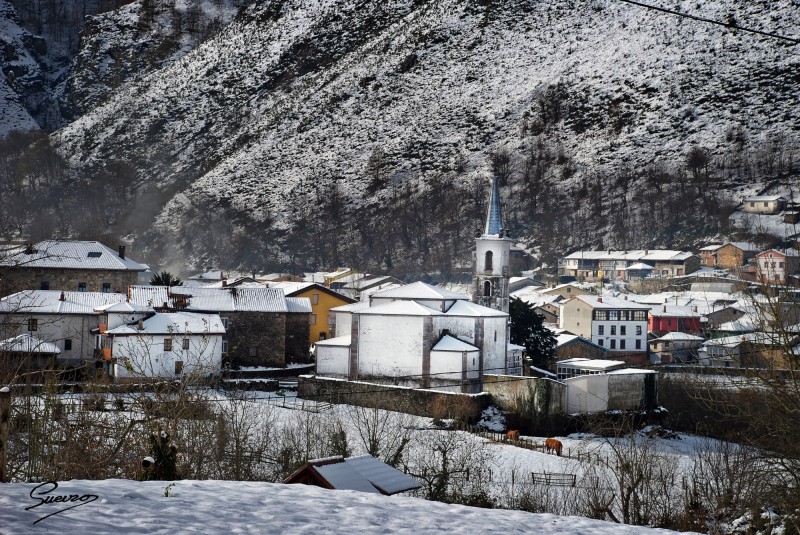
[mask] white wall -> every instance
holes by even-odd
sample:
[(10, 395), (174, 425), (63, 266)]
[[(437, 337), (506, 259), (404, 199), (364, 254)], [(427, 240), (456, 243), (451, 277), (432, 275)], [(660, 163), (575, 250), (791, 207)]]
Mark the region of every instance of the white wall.
[(566, 392), (567, 402), (567, 411), (569, 414), (580, 413), (589, 413), (606, 411), (608, 406), (608, 384), (609, 376), (605, 374), (594, 375), (578, 376), (564, 380), (567, 386)]
[[(111, 373), (115, 378), (175, 377), (175, 363), (179, 361), (183, 362), (183, 374), (194, 373), (200, 375), (215, 374), (221, 372), (222, 334), (156, 335), (143, 334), (139, 335), (113, 337), (111, 354), (114, 359)], [(164, 352), (164, 341), (164, 339), (173, 338), (173, 350)], [(188, 338), (190, 342), (188, 351), (183, 349), (183, 338)], [(124, 364), (125, 358), (130, 365), (130, 369)]]
[(348, 312), (343, 312), (338, 311), (334, 312), (335, 322), (335, 333), (334, 337), (347, 336), (351, 335), (352, 323), (352, 313)]
[(479, 375), (479, 352), (475, 350), (462, 352), (456, 351), (431, 351), (431, 365), (430, 372), (433, 380), (453, 380), (460, 381), (462, 378), (462, 374), (464, 359), (466, 356), (466, 378), (474, 380), (478, 379)]
[(394, 316), (360, 315), (358, 339), (358, 375), (375, 375), (388, 376), (415, 375), (420, 376), (422, 372), (423, 334), (424, 316)]
[(340, 346), (316, 345), (316, 371), (318, 375), (335, 376), (347, 376), (349, 372), (349, 362), (350, 350), (349, 346)]
[[(61, 351), (58, 357), (58, 364), (71, 367), (78, 366), (82, 363), (94, 361), (94, 336), (90, 334), (91, 329), (97, 328), (99, 324), (99, 316), (94, 314), (89, 315), (67, 314), (60, 315), (50, 314), (20, 314), (11, 316), (8, 322), (3, 322), (1, 336), (5, 339), (22, 334), (29, 334), (46, 342), (55, 344)], [(37, 319), (37, 331), (28, 331), (28, 319)], [(65, 350), (65, 339), (70, 339), (72, 343), (72, 350)]]
[(484, 373), (490, 373), (501, 374), (505, 373), (507, 342), (508, 344), (506, 328), (507, 324), (507, 317), (488, 317), (484, 319), (484, 342), (482, 347), (484, 358)]

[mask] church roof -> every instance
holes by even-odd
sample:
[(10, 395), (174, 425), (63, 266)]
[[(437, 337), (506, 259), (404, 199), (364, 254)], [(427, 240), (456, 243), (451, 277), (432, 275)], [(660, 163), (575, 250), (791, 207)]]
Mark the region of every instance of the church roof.
[(434, 351), (442, 351), (461, 352), (468, 351), (466, 352), (478, 351), (479, 349), (473, 345), (448, 335), (446, 335), (431, 349)]
[(372, 297), (381, 298), (434, 300), (438, 299), (442, 300), (467, 300), (469, 296), (438, 287), (422, 282), (415, 282), (410, 284), (377, 292), (371, 295)]
[(446, 315), (451, 316), (487, 317), (494, 317), (509, 316), (505, 312), (487, 307), (467, 301), (458, 301), (447, 310)]
[(493, 177), (492, 182), (486, 223), (484, 233), (484, 235), (492, 235), (499, 236), (502, 230), (503, 226), (498, 182), (497, 177)]
[(419, 304), (413, 301), (393, 301), (388, 303), (375, 306), (369, 308), (358, 312), (360, 315), (388, 315), (411, 316), (437, 316), (442, 315), (442, 313), (426, 306)]

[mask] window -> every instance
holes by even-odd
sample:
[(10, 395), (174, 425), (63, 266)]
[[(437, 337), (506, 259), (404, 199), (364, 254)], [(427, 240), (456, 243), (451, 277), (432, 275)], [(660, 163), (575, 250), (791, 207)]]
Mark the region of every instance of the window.
[(493, 267), (493, 254), (490, 250), (485, 253), (485, 260), (484, 269), (487, 271), (492, 271)]
[(86, 282), (79, 282), (77, 287), (77, 291), (80, 292), (86, 292), (87, 290), (87, 286)]
[(616, 326), (613, 326), (613, 324), (610, 328), (610, 334), (613, 335), (611, 336), (616, 335)]
[(621, 325), (620, 328), (620, 334), (621, 336), (625, 336), (626, 334), (626, 327), (625, 325)]
[(571, 293), (571, 287), (567, 287), (567, 293)]
[(182, 374), (183, 370), (183, 362), (181, 361), (176, 361), (175, 364), (175, 375), (179, 375)]
[(28, 320), (28, 331), (37, 331), (38, 329), (38, 319), (32, 318)]
[(646, 321), (646, 311), (642, 310), (635, 310), (633, 313), (633, 320), (636, 321)]
[(640, 326), (636, 326), (636, 334), (637, 336), (641, 336), (642, 332), (642, 327)]
[(228, 341), (224, 339), (223, 338), (221, 345), (221, 349), (222, 353), (227, 353), (228, 351)]
[(105, 282), (103, 283), (102, 284), (102, 292), (105, 293), (111, 293), (111, 284), (109, 283)]
[(182, 349), (185, 350), (189, 350), (190, 348), (190, 341), (188, 338), (184, 338), (182, 342)]
[(88, 258), (100, 258), (102, 254), (101, 252), (89, 252), (87, 255)]
[(595, 319), (597, 320), (604, 321), (608, 319), (608, 315), (606, 310), (595, 310)]
[(496, 343), (497, 339), (497, 331), (495, 331), (494, 334), (494, 340)]
[(784, 262), (779, 262), (778, 265), (779, 268), (783, 268), (784, 266)]
[(249, 356), (252, 357), (257, 357), (258, 355), (258, 347), (254, 346), (250, 346), (252, 347), (249, 347)]
[(311, 301), (312, 305), (317, 305), (319, 301), (319, 293), (314, 293), (313, 292)]
[(40, 286), (40, 290), (44, 290), (45, 291), (50, 289), (50, 286), (49, 281), (41, 281)]
[(623, 311), (621, 311), (621, 319), (624, 321), (628, 321), (630, 318), (630, 312), (632, 311), (625, 310)]
[(620, 341), (620, 349), (626, 349), (626, 340), (622, 339)]
[(221, 319), (223, 326), (226, 329), (224, 330), (228, 330), (229, 326), (229, 318), (225, 317), (221, 317)]
[(614, 321), (619, 321), (619, 311), (617, 310), (610, 310), (609, 313), (609, 320)]
[(641, 349), (641, 341), (640, 339), (636, 339), (635, 342), (635, 348), (637, 349)]
[(316, 325), (317, 317), (318, 316), (314, 313), (313, 312), (310, 316), (310, 325)]
[(321, 332), (319, 336), (319, 340), (324, 340), (328, 337), (327, 336), (326, 332)]
[(164, 340), (164, 351), (172, 351), (173, 347), (173, 343), (172, 339), (168, 339), (170, 338)]
[(598, 335), (604, 335), (604, 327), (605, 326), (602, 325), (598, 326)]
[(601, 347), (602, 345), (603, 347), (604, 343), (603, 339), (599, 339), (598, 342)]
[(65, 351), (69, 351), (72, 350), (72, 340), (70, 339), (65, 339), (64, 342), (64, 349)]
[(483, 294), (486, 298), (491, 296), (491, 282), (489, 281), (485, 281), (484, 284)]
[(616, 341), (615, 339), (611, 339), (610, 342), (610, 349), (616, 349)]

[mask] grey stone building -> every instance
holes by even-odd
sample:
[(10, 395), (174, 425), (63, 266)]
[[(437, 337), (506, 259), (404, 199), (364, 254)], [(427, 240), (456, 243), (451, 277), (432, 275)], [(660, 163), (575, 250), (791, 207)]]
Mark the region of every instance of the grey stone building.
[(126, 257), (124, 246), (120, 246), (118, 252), (96, 241), (66, 241), (49, 240), (10, 249), (0, 254), (0, 298), (24, 290), (45, 290), (115, 293), (125, 293), (129, 285), (137, 284), (139, 275), (149, 269), (147, 265), (138, 263)]

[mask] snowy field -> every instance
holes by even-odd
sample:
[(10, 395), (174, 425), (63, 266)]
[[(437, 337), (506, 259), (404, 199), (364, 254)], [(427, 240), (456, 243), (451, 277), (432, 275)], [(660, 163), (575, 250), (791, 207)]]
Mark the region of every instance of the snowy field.
[(669, 533), (668, 531), (616, 524), (577, 517), (568, 517), (503, 510), (489, 510), (397, 496), (391, 497), (348, 491), (330, 491), (311, 486), (227, 481), (177, 481), (165, 497), (168, 482), (137, 482), (125, 480), (83, 481), (62, 482), (49, 495), (76, 495), (84, 498), (83, 505), (56, 514), (74, 503), (41, 503), (43, 499), (30, 497), (52, 489), (52, 485), (37, 488), (37, 484), (9, 484), (0, 486), (0, 533), (7, 535), (30, 533), (159, 534), (202, 533), (206, 534), (267, 533), (297, 534), (302, 533), (437, 533), (464, 534), (496, 533), (591, 534)]
[[(424, 489), (392, 497), (378, 496), (274, 483), (214, 480), (214, 471), (177, 482), (141, 482), (122, 479), (61, 481), (57, 488), (39, 483), (13, 483), (0, 486), (0, 535), (19, 533), (300, 533), (313, 531), (327, 533), (433, 533), (447, 531), (454, 533), (638, 533), (661, 531), (579, 517), (529, 513), (515, 510), (474, 508), (421, 499)], [(680, 504), (686, 478), (693, 470), (698, 456), (713, 450), (721, 443), (688, 435), (646, 438), (647, 427), (630, 439), (612, 440), (585, 433), (559, 437), (564, 446), (562, 457), (461, 431), (446, 430), (433, 424), (431, 419), (390, 412), (302, 400), (289, 390), (284, 397), (260, 391), (231, 398), (217, 391), (198, 393), (225, 413), (256, 425), (247, 432), (280, 441), (285, 434), (330, 436), (331, 430), (342, 429), (352, 456), (367, 453), (365, 426), (382, 429), (381, 457), (386, 458), (392, 447), (392, 438), (409, 437), (402, 463), (410, 472), (437, 468), (436, 448), (447, 448), (453, 470), (463, 461), (472, 470), (464, 489), (485, 489), (500, 508), (525, 495), (539, 502), (534, 511), (552, 511), (567, 515), (584, 511), (576, 506), (598, 489), (615, 493), (614, 466), (616, 455), (635, 462), (638, 458), (666, 475), (660, 502)], [(549, 474), (574, 476), (575, 486), (556, 487), (535, 484), (534, 476)], [(499, 412), (486, 412), (486, 425), (496, 431), (504, 430)], [(100, 413), (109, 421), (140, 416), (125, 411)], [(67, 502), (40, 503), (49, 496), (74, 496), (77, 501)], [(191, 443), (191, 437), (176, 436), (180, 456)], [(309, 455), (321, 458), (334, 453), (323, 446)], [(541, 445), (545, 437), (520, 437), (524, 441)], [(63, 395), (63, 400), (77, 401), (80, 396)], [(34, 522), (73, 505), (77, 507)], [(136, 451), (129, 454), (145, 456), (147, 451)]]

